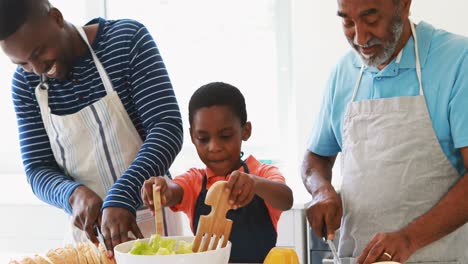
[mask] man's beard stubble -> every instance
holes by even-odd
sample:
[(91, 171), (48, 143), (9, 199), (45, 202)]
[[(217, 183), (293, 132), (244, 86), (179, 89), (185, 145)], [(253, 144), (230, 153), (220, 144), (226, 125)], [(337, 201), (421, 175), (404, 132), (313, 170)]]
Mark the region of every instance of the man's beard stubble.
[(385, 43), (380, 40), (376, 38), (371, 39), (365, 46), (379, 45), (383, 45), (383, 50), (379, 52), (379, 53), (369, 57), (362, 54), (359, 50), (359, 45), (349, 38), (348, 41), (353, 48), (358, 53), (362, 60), (367, 66), (371, 66), (376, 67), (385, 63), (391, 58), (395, 51), (398, 45), (402, 35), (403, 31), (403, 21), (400, 15), (395, 15), (392, 21), (392, 27), (391, 29), (392, 37), (389, 41)]

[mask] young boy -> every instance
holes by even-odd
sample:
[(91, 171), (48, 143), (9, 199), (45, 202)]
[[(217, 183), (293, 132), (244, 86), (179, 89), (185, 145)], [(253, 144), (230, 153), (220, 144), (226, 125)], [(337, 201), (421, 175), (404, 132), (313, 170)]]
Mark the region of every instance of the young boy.
[(247, 141), (251, 134), (251, 123), (247, 121), (246, 108), (244, 98), (240, 91), (232, 85), (220, 82), (215, 82), (202, 86), (192, 96), (189, 103), (189, 118), (191, 139), (197, 150), (198, 155), (207, 168), (203, 169), (193, 168), (171, 181), (162, 177), (152, 177), (144, 183), (142, 190), (142, 200), (154, 211), (152, 192), (153, 184), (160, 189), (163, 205), (170, 206), (172, 210), (185, 212), (190, 219), (191, 227), (195, 234), (200, 216), (209, 214), (211, 208), (204, 203), (207, 191), (214, 182), (221, 180), (227, 180), (231, 192), (230, 202), (235, 209), (228, 211), (227, 218), (234, 220), (230, 239), (232, 246), (230, 261), (240, 263), (251, 262), (262, 263), (270, 249), (275, 246), (277, 238), (276, 226), (282, 211), (290, 209), (293, 202), (292, 190), (285, 184), (285, 179), (276, 167), (269, 165), (262, 164), (251, 155), (243, 162), (241, 149), (242, 141)]

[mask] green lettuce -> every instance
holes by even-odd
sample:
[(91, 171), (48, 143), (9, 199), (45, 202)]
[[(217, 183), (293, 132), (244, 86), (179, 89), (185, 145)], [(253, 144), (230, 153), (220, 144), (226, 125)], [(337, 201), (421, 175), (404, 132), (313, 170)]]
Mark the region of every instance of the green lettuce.
[(160, 235), (151, 235), (149, 242), (145, 242), (140, 240), (135, 241), (129, 253), (135, 255), (165, 255), (182, 254), (186, 254), (193, 253), (192, 249), (193, 243), (189, 243), (182, 240), (178, 241), (175, 239), (161, 237)]

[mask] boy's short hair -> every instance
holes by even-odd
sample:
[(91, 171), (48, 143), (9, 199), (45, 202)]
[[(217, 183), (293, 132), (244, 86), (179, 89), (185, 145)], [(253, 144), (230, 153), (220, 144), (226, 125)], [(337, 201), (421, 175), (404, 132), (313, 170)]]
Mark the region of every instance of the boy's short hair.
[(239, 117), (242, 126), (246, 125), (247, 120), (247, 116), (245, 100), (240, 90), (232, 85), (222, 82), (213, 82), (202, 86), (194, 92), (189, 102), (189, 121), (191, 125), (192, 123), (195, 112), (201, 108), (215, 106), (228, 106), (232, 111), (235, 115)]
[(0, 0), (0, 41), (4, 40), (16, 32), (27, 20), (33, 16), (47, 12), (50, 7), (50, 4), (48, 0)]

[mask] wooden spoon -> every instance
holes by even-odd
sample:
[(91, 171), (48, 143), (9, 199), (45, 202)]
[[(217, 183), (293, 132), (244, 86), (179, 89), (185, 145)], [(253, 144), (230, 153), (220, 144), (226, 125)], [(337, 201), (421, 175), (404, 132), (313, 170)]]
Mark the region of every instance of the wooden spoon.
[(208, 191), (205, 201), (206, 204), (212, 207), (210, 214), (205, 216), (200, 216), (196, 236), (193, 245), (193, 252), (199, 252), (216, 249), (221, 238), (222, 238), (221, 248), (226, 246), (230, 236), (233, 221), (225, 218), (228, 210), (232, 209), (232, 206), (228, 203), (230, 192), (225, 191), (227, 183), (227, 181), (218, 181), (212, 185)]
[(157, 235), (164, 236), (164, 220), (163, 216), (161, 200), (160, 190), (156, 188), (156, 185), (153, 185), (153, 200), (155, 216), (155, 224), (156, 232), (155, 232)]

